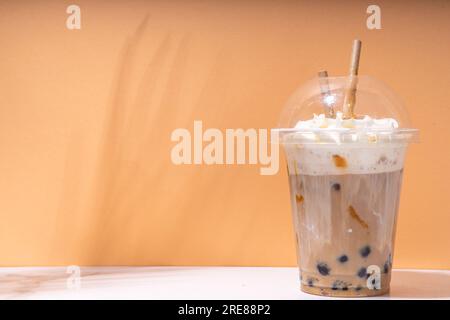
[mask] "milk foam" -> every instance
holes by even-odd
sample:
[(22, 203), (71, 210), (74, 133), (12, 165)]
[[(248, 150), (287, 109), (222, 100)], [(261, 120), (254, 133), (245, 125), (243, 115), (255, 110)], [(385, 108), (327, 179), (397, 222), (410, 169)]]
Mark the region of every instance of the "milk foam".
[[(319, 146), (290, 144), (285, 146), (285, 150), (288, 161), (288, 169), (290, 174), (327, 175), (358, 174), (367, 174), (397, 171), (403, 168), (404, 159), (406, 148), (406, 144), (379, 145), (373, 147), (360, 145), (352, 147), (343, 145), (339, 146), (333, 145)], [(346, 166), (336, 165), (336, 158), (342, 159)]]
[[(402, 169), (407, 144), (401, 141), (393, 142), (389, 139), (389, 132), (398, 128), (398, 122), (393, 118), (376, 119), (366, 116), (361, 119), (343, 119), (342, 113), (338, 112), (336, 118), (327, 118), (323, 115), (314, 115), (313, 119), (298, 122), (295, 127), (296, 131), (287, 135), (285, 139), (290, 142), (284, 144), (286, 154), (288, 161), (289, 174), (328, 175), (357, 174), (367, 174), (397, 171)], [(347, 140), (342, 141), (347, 132), (351, 132)], [(377, 132), (383, 132), (383, 140)], [(340, 163), (336, 163), (336, 159), (340, 159)]]

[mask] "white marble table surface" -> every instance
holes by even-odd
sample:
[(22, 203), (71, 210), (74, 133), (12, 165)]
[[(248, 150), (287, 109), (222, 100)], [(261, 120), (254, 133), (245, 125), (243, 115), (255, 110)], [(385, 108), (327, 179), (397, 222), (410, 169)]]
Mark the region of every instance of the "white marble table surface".
[[(80, 267), (81, 276), (77, 279), (74, 273), (67, 273), (67, 267), (27, 267), (9, 268), (2, 267), (0, 271), (0, 299), (183, 299), (324, 299), (330, 299), (302, 293), (299, 289), (298, 270), (294, 268), (247, 267)], [(450, 271), (428, 270), (397, 270), (393, 270), (393, 275), (390, 294), (378, 298), (383, 299), (450, 299)]]

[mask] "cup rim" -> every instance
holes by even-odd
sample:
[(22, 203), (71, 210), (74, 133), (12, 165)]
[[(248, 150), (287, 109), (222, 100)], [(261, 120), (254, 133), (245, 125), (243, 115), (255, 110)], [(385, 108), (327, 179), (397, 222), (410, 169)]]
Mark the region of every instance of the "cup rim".
[(357, 129), (349, 128), (335, 128), (331, 129), (315, 128), (274, 128), (271, 132), (278, 135), (280, 144), (300, 144), (329, 145), (357, 145), (376, 146), (382, 144), (394, 143), (395, 144), (402, 143), (419, 142), (419, 130), (414, 128), (394, 128), (390, 129), (372, 128), (361, 128)]

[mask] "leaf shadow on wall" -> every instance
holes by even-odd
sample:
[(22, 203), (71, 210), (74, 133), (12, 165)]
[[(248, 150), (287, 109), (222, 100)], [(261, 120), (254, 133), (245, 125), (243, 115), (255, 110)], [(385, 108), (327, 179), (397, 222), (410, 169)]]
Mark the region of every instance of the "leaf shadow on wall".
[[(200, 178), (195, 171), (189, 172), (175, 185), (169, 181), (177, 181), (176, 173), (170, 170), (170, 152), (167, 147), (171, 132), (174, 128), (173, 121), (184, 107), (180, 97), (181, 87), (186, 78), (186, 68), (190, 38), (188, 34), (177, 38), (169, 33), (163, 37), (149, 61), (135, 91), (130, 86), (134, 78), (133, 70), (138, 66), (137, 57), (149, 28), (148, 15), (140, 24), (133, 36), (126, 42), (120, 58), (119, 66), (113, 89), (112, 101), (108, 106), (100, 157), (92, 197), (92, 216), (94, 220), (84, 244), (86, 253), (84, 261), (91, 265), (108, 265), (141, 264), (156, 265), (178, 264), (171, 261), (171, 254), (176, 255), (188, 234), (184, 230), (184, 226), (190, 221), (189, 212), (192, 208), (191, 199), (176, 201), (176, 195), (189, 188), (188, 182), (201, 178), (203, 185), (211, 185), (213, 177), (202, 174)], [(177, 123), (189, 128), (195, 108), (192, 108), (186, 117)], [(219, 63), (214, 63), (206, 80), (215, 77)], [(201, 90), (198, 105), (202, 105), (202, 98), (208, 90), (208, 81)], [(154, 238), (146, 233), (158, 229), (158, 236)], [(211, 201), (206, 199), (204, 205), (209, 207)]]

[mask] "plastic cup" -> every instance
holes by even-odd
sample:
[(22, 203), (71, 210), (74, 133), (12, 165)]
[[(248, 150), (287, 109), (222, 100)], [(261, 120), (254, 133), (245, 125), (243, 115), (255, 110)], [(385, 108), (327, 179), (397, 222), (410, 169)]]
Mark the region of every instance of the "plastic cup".
[[(318, 79), (313, 79), (299, 88), (288, 102), (283, 112), (278, 130), (280, 141), (284, 148), (288, 168), (292, 213), (296, 238), (298, 262), (300, 273), (301, 291), (319, 295), (348, 297), (381, 295), (387, 293), (389, 289), (394, 248), (394, 241), (405, 154), (408, 144), (417, 140), (418, 130), (410, 128), (408, 117), (400, 101), (386, 85), (372, 77), (360, 76), (357, 80), (355, 112), (359, 115), (356, 119), (342, 120), (339, 126), (334, 127), (333, 120), (322, 116), (316, 119), (316, 127), (296, 125), (298, 121), (311, 119), (313, 114), (325, 113), (328, 108), (333, 108), (334, 113), (341, 111), (345, 92), (350, 79), (346, 77), (328, 78), (329, 92), (324, 95)], [(399, 124), (397, 128), (376, 127), (373, 119), (392, 118)], [(362, 117), (369, 115), (372, 120)]]

